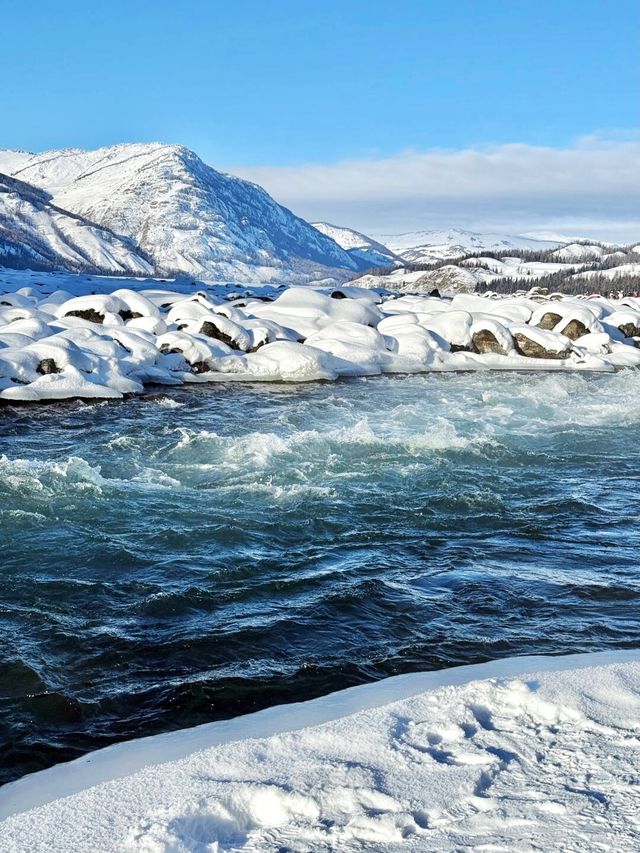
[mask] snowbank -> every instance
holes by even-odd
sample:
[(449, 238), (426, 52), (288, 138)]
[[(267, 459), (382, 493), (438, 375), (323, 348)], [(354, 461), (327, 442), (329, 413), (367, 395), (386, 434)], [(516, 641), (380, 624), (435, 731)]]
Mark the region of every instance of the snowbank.
[(84, 289), (68, 275), (60, 277), (66, 289), (51, 289), (55, 276), (47, 277), (48, 289), (32, 287), (11, 288), (1, 276), (0, 311), (0, 400), (22, 402), (70, 398), (106, 398), (141, 392), (146, 385), (222, 381), (279, 381), (302, 382), (387, 373), (475, 370), (609, 370), (640, 365), (640, 300), (499, 297), (460, 293), (449, 299), (436, 296), (395, 296), (350, 286), (330, 291), (305, 287), (256, 289), (248, 292), (230, 287), (164, 289), (152, 286), (136, 287), (130, 281), (107, 292), (86, 276)]
[(640, 753), (640, 652), (629, 651), (550, 658), (521, 658), (430, 673), (400, 676), (305, 703), (266, 710), (243, 718), (118, 745), (12, 783), (0, 790), (0, 814), (9, 816), (0, 825), (4, 851), (97, 851), (346, 850), (505, 849), (638, 850), (640, 825), (637, 812)]

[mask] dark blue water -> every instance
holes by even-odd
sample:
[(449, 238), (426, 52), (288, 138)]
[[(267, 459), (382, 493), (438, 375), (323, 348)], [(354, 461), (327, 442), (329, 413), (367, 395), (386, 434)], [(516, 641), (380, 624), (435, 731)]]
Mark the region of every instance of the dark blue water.
[(302, 386), (216, 386), (184, 389), (129, 401), (0, 409), (0, 780), (5, 781), (118, 740), (201, 723), (407, 671), (436, 668), (525, 653), (561, 653), (640, 645), (640, 590), (638, 508), (640, 481), (640, 372), (602, 376), (470, 374), (371, 379)]

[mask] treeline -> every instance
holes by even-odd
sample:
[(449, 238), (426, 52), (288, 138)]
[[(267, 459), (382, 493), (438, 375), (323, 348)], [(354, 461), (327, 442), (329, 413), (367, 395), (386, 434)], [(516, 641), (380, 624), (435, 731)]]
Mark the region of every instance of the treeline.
[(511, 295), (517, 292), (527, 292), (534, 288), (550, 293), (557, 292), (570, 295), (584, 295), (597, 294), (607, 296), (612, 292), (617, 293), (621, 291), (626, 295), (632, 295), (640, 292), (640, 274), (620, 274), (612, 278), (608, 276), (595, 274), (587, 277), (576, 276), (570, 271), (562, 270), (538, 278), (526, 277), (507, 277), (495, 280), (491, 282), (478, 284), (475, 292), (482, 293), (490, 291), (500, 294)]
[[(472, 269), (478, 268), (493, 272), (491, 266), (484, 258), (499, 261), (506, 257), (516, 257), (523, 263), (570, 263), (570, 268), (543, 276), (545, 281), (549, 280), (566, 282), (570, 277), (580, 272), (597, 272), (616, 268), (631, 263), (640, 263), (640, 253), (633, 251), (634, 244), (614, 248), (606, 246), (598, 241), (573, 241), (582, 245), (596, 245), (609, 250), (609, 257), (584, 260), (566, 260), (553, 256), (557, 249), (534, 250), (525, 249), (508, 252), (484, 251), (471, 252), (454, 259), (443, 259), (421, 264), (407, 262), (401, 267), (407, 272), (432, 272), (447, 266), (455, 266)], [(512, 276), (502, 279), (497, 279), (485, 288), (501, 292), (498, 286), (500, 282), (507, 284), (518, 281), (518, 288), (528, 289), (542, 278), (532, 281), (532, 277), (523, 277)], [(383, 277), (393, 274), (399, 267), (373, 267), (365, 273), (359, 273), (351, 277), (352, 281), (366, 274)], [(637, 277), (632, 273), (614, 277), (616, 282), (629, 279), (634, 282)], [(609, 282), (609, 290), (614, 285), (611, 279), (603, 277), (604, 281)], [(575, 293), (584, 292), (580, 290)]]

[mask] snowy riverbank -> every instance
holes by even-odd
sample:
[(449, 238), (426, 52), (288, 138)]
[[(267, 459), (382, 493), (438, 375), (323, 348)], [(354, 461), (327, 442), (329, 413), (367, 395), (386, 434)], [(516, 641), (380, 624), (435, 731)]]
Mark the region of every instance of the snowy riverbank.
[(119, 745), (5, 786), (0, 792), (1, 815), (20, 811), (0, 824), (5, 851), (105, 851), (326, 850), (593, 849), (637, 850), (640, 837), (637, 809), (640, 753), (640, 653), (631, 651), (549, 658), (520, 658), (430, 673), (401, 676), (297, 705), (274, 708), (246, 717)]
[(524, 296), (503, 298), (462, 294), (449, 298), (404, 295), (393, 299), (374, 290), (344, 287), (334, 291), (308, 288), (260, 289), (248, 297), (238, 288), (220, 286), (192, 293), (150, 280), (142, 288), (127, 281), (112, 292), (76, 294), (88, 289), (104, 290), (91, 278), (70, 290), (52, 288), (56, 276), (46, 277), (46, 293), (36, 277), (32, 286), (15, 288), (20, 279), (15, 274), (5, 279), (0, 296), (0, 401), (32, 401), (72, 398), (106, 398), (141, 392), (146, 385), (221, 381), (308, 381), (390, 373), (485, 370), (576, 370), (607, 371), (640, 365), (640, 299), (621, 299)]

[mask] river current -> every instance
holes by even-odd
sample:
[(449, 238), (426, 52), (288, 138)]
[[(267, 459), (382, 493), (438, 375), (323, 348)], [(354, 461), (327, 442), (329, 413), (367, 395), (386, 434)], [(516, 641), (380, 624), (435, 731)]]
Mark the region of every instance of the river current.
[(121, 402), (59, 404), (0, 408), (0, 783), (122, 739), (175, 729), (317, 695), (401, 672), (439, 668), (521, 654), (578, 652), (640, 645), (640, 589), (638, 505), (640, 478), (640, 372), (612, 374), (455, 374), (373, 378), (304, 385), (220, 385), (161, 390)]

